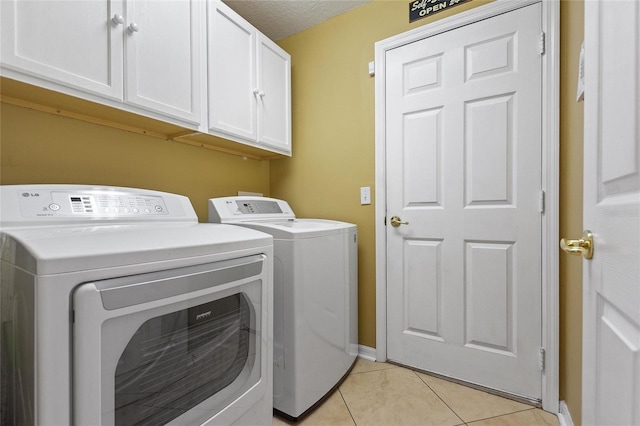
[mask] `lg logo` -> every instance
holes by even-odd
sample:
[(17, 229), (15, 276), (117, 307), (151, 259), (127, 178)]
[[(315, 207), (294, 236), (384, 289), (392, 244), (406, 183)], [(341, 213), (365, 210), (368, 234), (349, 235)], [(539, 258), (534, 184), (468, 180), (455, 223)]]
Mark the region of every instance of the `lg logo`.
[(38, 197), (41, 195), (38, 193), (32, 193), (24, 192), (26, 193), (22, 193), (22, 196), (26, 198), (29, 197)]

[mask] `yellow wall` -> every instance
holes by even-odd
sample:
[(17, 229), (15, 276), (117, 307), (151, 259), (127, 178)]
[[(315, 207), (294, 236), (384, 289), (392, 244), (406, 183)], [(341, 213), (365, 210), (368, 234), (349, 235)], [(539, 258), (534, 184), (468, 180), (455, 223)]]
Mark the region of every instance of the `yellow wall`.
[[(367, 64), (374, 59), (374, 43), (391, 36), (482, 4), (477, 0), (417, 22), (408, 24), (408, 1), (375, 1), (279, 42), (293, 57), (293, 158), (273, 161), (271, 167), (271, 196), (288, 199), (299, 216), (332, 218), (357, 223), (359, 231), (359, 343), (375, 348), (375, 262), (374, 207), (359, 205), (359, 187), (371, 186), (375, 201), (374, 78), (367, 74)], [(583, 31), (582, 0), (563, 0), (561, 27), (563, 53), (561, 67), (562, 107), (561, 210), (561, 228), (563, 235), (581, 235), (581, 209), (572, 206), (581, 206), (582, 183), (582, 105), (575, 102), (577, 59)], [(581, 286), (580, 261), (561, 256), (561, 375), (560, 384), (561, 398), (565, 399), (576, 424), (580, 423), (581, 397)]]
[(1, 103), (0, 114), (0, 184), (43, 183), (79, 183), (137, 187), (183, 194), (190, 198), (201, 222), (207, 220), (207, 200), (212, 197), (234, 195), (240, 190), (269, 194), (269, 161), (244, 160), (240, 157), (124, 131), (61, 117)]
[[(564, 0), (561, 3), (561, 72), (560, 161), (561, 176), (560, 189), (560, 236), (573, 238), (582, 234), (583, 118), (583, 103), (576, 103), (577, 73), (580, 47), (584, 37), (584, 1)], [(575, 425), (581, 424), (582, 344), (582, 258), (560, 254), (560, 260), (560, 399), (566, 401)]]

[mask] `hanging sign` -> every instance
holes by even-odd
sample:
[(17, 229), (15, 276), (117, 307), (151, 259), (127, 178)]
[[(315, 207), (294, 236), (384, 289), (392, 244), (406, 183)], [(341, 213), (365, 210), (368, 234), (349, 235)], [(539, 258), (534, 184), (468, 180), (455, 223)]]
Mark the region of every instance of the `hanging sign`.
[(409, 3), (409, 22), (413, 22), (449, 8), (459, 5), (470, 0), (414, 0)]

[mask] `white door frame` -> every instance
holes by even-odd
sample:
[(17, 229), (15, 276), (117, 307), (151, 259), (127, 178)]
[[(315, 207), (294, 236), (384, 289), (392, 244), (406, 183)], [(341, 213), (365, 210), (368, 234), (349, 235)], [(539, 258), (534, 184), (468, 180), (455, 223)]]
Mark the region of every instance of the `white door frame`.
[(560, 5), (559, 0), (497, 0), (492, 3), (452, 16), (381, 41), (375, 44), (375, 139), (376, 195), (375, 205), (376, 225), (375, 229), (376, 241), (376, 360), (382, 362), (387, 361), (387, 318), (386, 311), (387, 299), (386, 228), (385, 224), (386, 208), (386, 174), (385, 71), (386, 67), (385, 56), (386, 51), (447, 31), (542, 1), (542, 30), (546, 36), (541, 39), (541, 47), (546, 51), (542, 57), (542, 164), (542, 188), (545, 193), (542, 220), (542, 347), (546, 350), (545, 366), (542, 376), (542, 405), (545, 410), (554, 413), (559, 412), (559, 294), (558, 290), (559, 276), (558, 264), (559, 204), (559, 39)]

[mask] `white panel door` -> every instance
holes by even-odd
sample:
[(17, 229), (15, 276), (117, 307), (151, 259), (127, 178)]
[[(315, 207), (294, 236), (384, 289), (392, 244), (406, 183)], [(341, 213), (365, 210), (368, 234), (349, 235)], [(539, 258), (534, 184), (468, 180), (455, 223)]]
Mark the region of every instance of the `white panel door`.
[(640, 4), (636, 1), (611, 1), (593, 0), (585, 2), (585, 151), (584, 178), (584, 227), (594, 233), (593, 259), (584, 261), (583, 276), (584, 295), (583, 314), (584, 318), (583, 339), (583, 421), (585, 425), (640, 425), (640, 119)]
[(242, 137), (255, 142), (258, 134), (256, 118), (256, 109), (258, 92), (256, 78), (256, 30), (247, 22), (228, 7), (219, 1), (208, 2), (208, 80), (209, 128), (214, 131), (218, 131)]
[(290, 95), (291, 79), (290, 75), (291, 61), (289, 54), (263, 35), (258, 34), (258, 51), (257, 70), (259, 91), (258, 96), (258, 140), (262, 143), (290, 154), (291, 150), (291, 100)]
[[(539, 48), (541, 5), (537, 4), (421, 40), (387, 52), (386, 60), (387, 262), (387, 357), (393, 361), (537, 400), (541, 398), (540, 346), (541, 340), (541, 56)], [(390, 217), (395, 216), (408, 223), (392, 227)]]
[[(4, 69), (12, 70), (121, 101), (123, 92), (122, 43), (124, 16), (123, 3), (119, 0), (54, 1), (2, 0), (0, 4), (1, 28), (1, 62)], [(122, 16), (122, 24), (111, 19), (115, 16)]]
[(204, 11), (204, 3), (198, 0), (174, 0), (168, 1), (146, 0), (129, 0), (126, 4), (126, 27), (124, 31), (126, 58), (126, 79), (125, 102), (156, 112), (183, 119), (197, 125), (201, 120), (200, 114), (201, 100), (201, 58), (204, 53), (201, 49), (202, 26), (201, 22)]

